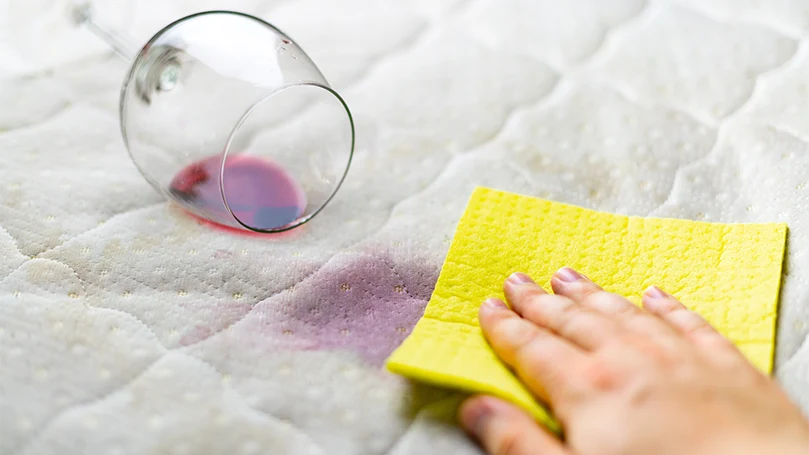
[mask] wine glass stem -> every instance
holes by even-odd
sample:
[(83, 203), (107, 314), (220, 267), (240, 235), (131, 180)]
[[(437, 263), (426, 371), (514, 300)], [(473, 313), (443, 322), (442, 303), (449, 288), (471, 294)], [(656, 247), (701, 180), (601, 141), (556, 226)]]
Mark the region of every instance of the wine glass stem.
[(94, 18), (92, 7), (89, 2), (74, 5), (72, 12), (72, 16), (75, 23), (85, 27), (114, 50), (116, 54), (128, 62), (134, 61), (140, 49), (135, 40), (126, 34), (114, 30), (110, 27)]

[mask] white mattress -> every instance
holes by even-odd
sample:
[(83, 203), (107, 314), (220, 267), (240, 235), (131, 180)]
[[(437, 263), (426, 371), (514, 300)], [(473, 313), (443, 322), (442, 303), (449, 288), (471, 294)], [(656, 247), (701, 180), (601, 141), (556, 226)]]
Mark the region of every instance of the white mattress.
[[(306, 49), (349, 103), (357, 121), (358, 144), (353, 167), (339, 196), (314, 221), (289, 235), (262, 238), (234, 236), (200, 225), (157, 195), (130, 163), (117, 127), (117, 93), (126, 67), (81, 31), (70, 32), (59, 25), (65, 1), (20, 2), (25, 9), (0, 20), (0, 154), (0, 452), (4, 454), (272, 453), (277, 454), (464, 454), (478, 451), (432, 403), (453, 398), (444, 392), (414, 387), (382, 370), (382, 360), (405, 337), (425, 306), (460, 214), (473, 186), (484, 185), (625, 214), (667, 216), (728, 222), (783, 221), (790, 229), (777, 347), (777, 375), (794, 399), (809, 411), (809, 4), (804, 0), (581, 0), (259, 1), (98, 1), (111, 18), (121, 18), (142, 39), (170, 20), (194, 10), (225, 7), (254, 13), (284, 29)], [(27, 10), (36, 21), (16, 20)]]

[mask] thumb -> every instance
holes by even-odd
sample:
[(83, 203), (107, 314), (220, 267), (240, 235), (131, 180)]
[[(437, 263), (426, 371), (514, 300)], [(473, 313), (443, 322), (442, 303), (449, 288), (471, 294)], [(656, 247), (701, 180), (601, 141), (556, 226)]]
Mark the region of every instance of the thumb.
[(487, 452), (492, 455), (572, 455), (564, 446), (560, 440), (550, 433), (524, 412), (513, 405), (499, 399), (488, 396), (477, 396), (468, 399), (463, 403), (459, 411), (459, 416), (462, 426), (474, 437), (479, 440)]

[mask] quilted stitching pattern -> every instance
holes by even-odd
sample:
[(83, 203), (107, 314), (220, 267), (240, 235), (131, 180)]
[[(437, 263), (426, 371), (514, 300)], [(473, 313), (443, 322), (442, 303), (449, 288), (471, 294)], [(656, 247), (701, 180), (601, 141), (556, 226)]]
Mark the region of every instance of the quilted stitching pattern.
[[(318, 340), (305, 312), (268, 312), (272, 301), (284, 300), (302, 308), (312, 298), (335, 320), (353, 313), (331, 289), (371, 289), (346, 281), (374, 267), (382, 273), (372, 292), (357, 294), (357, 307), (372, 308), (384, 302), (401, 302), (402, 320), (416, 321), (431, 293), (459, 217), (474, 186), (483, 185), (614, 212), (730, 222), (772, 220), (789, 223), (790, 233), (775, 371), (795, 398), (809, 411), (805, 380), (809, 357), (804, 341), (809, 329), (809, 237), (805, 169), (809, 168), (809, 126), (802, 97), (806, 91), (807, 7), (801, 0), (551, 1), (421, 0), (382, 5), (375, 1), (329, 2), (272, 0), (194, 1), (125, 0), (104, 2), (112, 22), (128, 23), (133, 34), (142, 38), (181, 14), (204, 8), (238, 8), (270, 20), (299, 40), (347, 99), (356, 116), (359, 142), (347, 185), (317, 221), (287, 238), (232, 237), (199, 225), (157, 197), (126, 158), (116, 125), (118, 89), (125, 67), (83, 31), (60, 28), (57, 9), (17, 23), (0, 16), (0, 356), (0, 453), (152, 453), (254, 452), (395, 454), (475, 451), (451, 425), (435, 423), (431, 416), (450, 412), (437, 405), (417, 411), (437, 398), (380, 371), (376, 360), (411, 328), (378, 324), (387, 343), (373, 356), (356, 347), (359, 339), (335, 326), (336, 339)], [(192, 443), (183, 435), (206, 422), (211, 421)], [(120, 435), (109, 422), (129, 430)], [(287, 435), (288, 447), (274, 435)]]
[(391, 356), (387, 364), (389, 370), (424, 381), (474, 392), (496, 394), (520, 404), (555, 430), (559, 427), (534, 400), (531, 394), (494, 355), (480, 332), (477, 315), (480, 302), (493, 296), (503, 299), (502, 283), (512, 272), (523, 271), (530, 274), (548, 289), (552, 273), (562, 267), (571, 266), (591, 277), (609, 291), (625, 296), (638, 305), (642, 291), (654, 284), (662, 286), (728, 336), (755, 365), (767, 372), (771, 372), (775, 333), (776, 312), (786, 232), (784, 224), (722, 224), (669, 219), (625, 217), (513, 194), (481, 188), (474, 192), (458, 227), (434, 292), (424, 314), (411, 335)]

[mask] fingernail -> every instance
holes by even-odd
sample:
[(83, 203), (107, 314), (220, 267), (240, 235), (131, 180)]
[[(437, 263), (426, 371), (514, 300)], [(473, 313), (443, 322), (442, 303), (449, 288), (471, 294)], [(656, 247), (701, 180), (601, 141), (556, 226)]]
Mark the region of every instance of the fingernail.
[(664, 291), (656, 286), (651, 286), (643, 293), (648, 297), (654, 299), (666, 298), (670, 295)]
[(484, 400), (477, 399), (463, 414), (462, 417), (462, 423), (466, 430), (475, 437), (480, 438), (483, 434), (487, 421), (491, 417), (492, 411), (486, 404)]
[(569, 267), (564, 267), (556, 272), (556, 276), (561, 280), (565, 282), (574, 282), (579, 281), (585, 279), (584, 275), (581, 274), (575, 270)]
[(508, 281), (513, 284), (519, 285), (526, 284), (531, 284), (535, 282), (527, 275), (523, 273), (514, 273), (508, 277)]
[(503, 302), (499, 299), (493, 298), (489, 298), (482, 303), (487, 307), (491, 309), (496, 310), (506, 309), (507, 307), (504, 302)]

